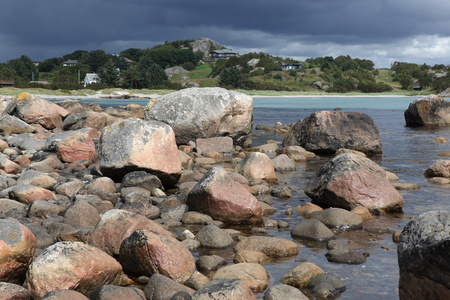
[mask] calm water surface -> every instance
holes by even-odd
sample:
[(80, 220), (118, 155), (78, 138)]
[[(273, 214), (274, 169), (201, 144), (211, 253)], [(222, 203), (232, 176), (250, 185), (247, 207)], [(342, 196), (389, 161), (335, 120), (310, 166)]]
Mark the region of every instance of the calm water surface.
[[(297, 257), (281, 262), (265, 265), (271, 277), (271, 285), (278, 284), (281, 277), (303, 261), (313, 262), (324, 270), (343, 280), (348, 288), (338, 299), (398, 299), (398, 272), (396, 244), (392, 242), (392, 232), (404, 227), (410, 218), (426, 211), (449, 208), (450, 194), (450, 186), (439, 186), (429, 184), (423, 175), (424, 170), (439, 158), (438, 153), (450, 150), (450, 144), (433, 143), (435, 138), (443, 136), (450, 140), (450, 128), (419, 129), (406, 127), (403, 115), (408, 106), (417, 97), (330, 97), (328, 98), (254, 98), (254, 124), (274, 124), (279, 121), (285, 124), (296, 122), (314, 112), (322, 110), (333, 110), (338, 107), (345, 111), (356, 111), (368, 114), (375, 122), (381, 135), (383, 146), (383, 154), (373, 159), (386, 169), (393, 172), (400, 178), (400, 182), (414, 183), (419, 185), (422, 189), (413, 191), (400, 191), (404, 198), (405, 202), (402, 215), (390, 215), (377, 217), (365, 223), (363, 230), (340, 234), (339, 238), (349, 239), (354, 242), (356, 249), (370, 253), (366, 263), (361, 265), (351, 265), (331, 263), (324, 257), (327, 252), (325, 244), (298, 242), (301, 249)], [(297, 170), (293, 172), (278, 174), (278, 179), (293, 187), (294, 197), (286, 201), (264, 195), (265, 200), (271, 201), (278, 211), (269, 218), (288, 222), (292, 227), (303, 218), (296, 213), (295, 207), (311, 200), (302, 192), (308, 180), (329, 158), (324, 157), (319, 159), (297, 164)], [(103, 106), (112, 106), (125, 105), (130, 102), (145, 105), (149, 100), (132, 99), (128, 100), (81, 100), (86, 102), (94, 101)], [(281, 142), (283, 138), (270, 133), (254, 131), (253, 146), (263, 144), (269, 139)], [(291, 239), (289, 231), (279, 231), (275, 229), (270, 231), (268, 235)], [(228, 249), (220, 253), (232, 261), (232, 251)], [(294, 208), (294, 216), (286, 216), (285, 211), (290, 208)], [(257, 296), (262, 299), (263, 292)]]

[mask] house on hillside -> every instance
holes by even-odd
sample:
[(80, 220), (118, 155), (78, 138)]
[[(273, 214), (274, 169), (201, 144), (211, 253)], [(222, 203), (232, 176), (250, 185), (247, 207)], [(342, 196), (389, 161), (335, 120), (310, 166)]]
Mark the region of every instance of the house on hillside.
[(303, 65), (299, 63), (293, 63), (291, 64), (280, 64), (280, 66), (281, 66), (283, 70), (297, 70), (302, 69)]
[(84, 80), (84, 86), (85, 88), (88, 84), (97, 83), (101, 83), (101, 80), (99, 76), (95, 73), (86, 73)]
[(62, 65), (66, 67), (69, 66), (76, 66), (78, 64), (78, 60), (68, 60), (62, 63)]
[(230, 49), (222, 49), (220, 50), (215, 50), (210, 52), (210, 55), (212, 59), (227, 59), (231, 57), (235, 57), (240, 55), (238, 53), (233, 51)]

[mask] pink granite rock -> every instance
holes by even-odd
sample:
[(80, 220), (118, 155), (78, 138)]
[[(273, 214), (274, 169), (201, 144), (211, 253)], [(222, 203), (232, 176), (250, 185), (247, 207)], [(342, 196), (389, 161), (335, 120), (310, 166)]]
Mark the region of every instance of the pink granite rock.
[(22, 284), (29, 265), (33, 258), (36, 246), (36, 239), (33, 233), (26, 227), (14, 220), (6, 219), (0, 219), (0, 281)]
[(159, 224), (143, 216), (119, 209), (113, 209), (104, 213), (101, 217), (90, 237), (89, 243), (99, 248), (112, 255), (118, 255), (122, 241), (129, 236), (135, 231), (139, 229), (145, 229), (173, 237), (174, 235), (160, 226)]
[(316, 172), (306, 186), (305, 193), (312, 199), (312, 203), (316, 204), (322, 207), (335, 207), (350, 210), (359, 205), (367, 208), (371, 210), (400, 211), (404, 203), (403, 197), (400, 194), (390, 183), (386, 178), (384, 170), (378, 165), (369, 159), (349, 153), (345, 153), (335, 157)]
[(84, 293), (94, 289), (100, 285), (109, 284), (118, 284), (123, 274), (121, 265), (115, 259), (99, 249), (81, 242), (59, 242), (47, 248), (41, 255), (36, 258), (30, 266), (26, 278), (25, 285), (36, 297), (41, 297), (51, 291), (62, 289), (69, 289)]
[(143, 229), (136, 231), (122, 242), (120, 249), (120, 253), (119, 260), (125, 271), (133, 275), (138, 276), (144, 275), (149, 277), (153, 274), (158, 273), (168, 277), (180, 283), (184, 283), (192, 275), (195, 270), (195, 260), (192, 254), (183, 244), (173, 237)]
[(9, 198), (16, 200), (25, 204), (29, 204), (34, 201), (39, 200), (56, 199), (55, 195), (52, 191), (34, 185), (26, 184), (18, 184), (4, 190), (3, 192), (8, 193)]
[(68, 111), (54, 103), (49, 101), (27, 93), (23, 93), (13, 97), (12, 102), (13, 107), (6, 108), (14, 113), (13, 114), (24, 121), (29, 124), (38, 124), (47, 129), (52, 129), (58, 127), (62, 122), (62, 118), (68, 115)]
[(214, 167), (196, 184), (188, 194), (186, 202), (190, 209), (196, 211), (210, 215), (214, 219), (225, 222), (236, 223), (258, 223), (262, 222), (262, 210), (258, 200), (246, 190), (244, 186), (232, 179), (224, 169), (220, 167)]
[(181, 174), (181, 164), (180, 157), (172, 128), (166, 124), (154, 121), (145, 121), (135, 118), (130, 118), (123, 121), (119, 121), (105, 128), (102, 133), (100, 140), (101, 149), (99, 155), (101, 172), (116, 181), (121, 181), (124, 175), (132, 171), (138, 171), (142, 170), (155, 175), (159, 177), (164, 186), (172, 186), (176, 184)]

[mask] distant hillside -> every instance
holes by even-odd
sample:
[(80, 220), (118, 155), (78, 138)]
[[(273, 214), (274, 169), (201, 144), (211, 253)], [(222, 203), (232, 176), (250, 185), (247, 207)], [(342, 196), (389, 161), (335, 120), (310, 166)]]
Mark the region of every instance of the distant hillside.
[[(235, 89), (330, 93), (400, 93), (417, 94), (438, 93), (450, 87), (450, 67), (442, 65), (428, 66), (395, 61), (390, 69), (376, 69), (372, 61), (343, 55), (336, 57), (327, 56), (307, 59), (302, 61), (284, 57), (279, 57), (266, 53), (246, 53), (241, 55), (209, 38), (194, 39), (171, 41), (145, 49), (129, 48), (117, 54), (109, 54), (102, 50), (78, 50), (60, 57), (51, 58), (39, 63), (33, 62), (25, 55), (0, 65), (0, 82), (19, 88), (38, 87), (55, 90), (59, 89), (74, 90), (87, 88), (95, 90), (109, 88), (144, 89), (167, 89), (176, 90), (188, 87), (198, 86), (202, 87), (219, 86)], [(90, 73), (95, 73), (100, 77), (100, 82), (84, 85), (84, 77)], [(212, 51), (216, 52), (214, 56), (210, 55)]]

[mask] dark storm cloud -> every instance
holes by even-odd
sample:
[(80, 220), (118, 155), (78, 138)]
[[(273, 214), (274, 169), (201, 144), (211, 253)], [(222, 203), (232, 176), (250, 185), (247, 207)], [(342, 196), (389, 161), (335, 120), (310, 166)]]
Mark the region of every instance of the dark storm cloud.
[(146, 48), (167, 41), (208, 37), (239, 51), (261, 51), (276, 55), (296, 57), (310, 57), (347, 54), (358, 57), (390, 60), (403, 58), (406, 54), (413, 58), (427, 50), (426, 58), (437, 59), (441, 50), (449, 44), (450, 28), (447, 13), (450, 9), (450, 0), (430, 0), (425, 3), (420, 0), (272, 0), (230, 0), (226, 2), (213, 0), (156, 0), (152, 1), (140, 0), (123, 1), (111, 0), (84, 0), (76, 1), (54, 0), (17, 0), (6, 3), (0, 11), (0, 62), (25, 54), (36, 60), (59, 56), (81, 49), (86, 50), (103, 49), (108, 52), (117, 53), (131, 47)]

